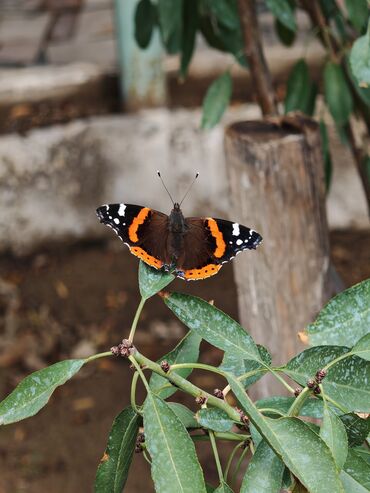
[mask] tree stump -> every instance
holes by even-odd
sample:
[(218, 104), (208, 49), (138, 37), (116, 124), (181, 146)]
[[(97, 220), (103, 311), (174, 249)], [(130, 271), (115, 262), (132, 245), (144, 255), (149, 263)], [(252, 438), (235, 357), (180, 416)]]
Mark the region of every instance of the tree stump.
[[(319, 129), (316, 123), (300, 115), (296, 115), (272, 120), (239, 122), (226, 128), (225, 143), (226, 159), (232, 198), (232, 219), (254, 229), (263, 236), (263, 242), (256, 253), (239, 255), (234, 264), (241, 323), (251, 334), (257, 342), (266, 346), (272, 352), (273, 364), (283, 364), (304, 348), (297, 335), (315, 316), (328, 298), (329, 245), (325, 206), (324, 170)], [(268, 375), (252, 392), (255, 397), (267, 397), (282, 391), (281, 385)]]

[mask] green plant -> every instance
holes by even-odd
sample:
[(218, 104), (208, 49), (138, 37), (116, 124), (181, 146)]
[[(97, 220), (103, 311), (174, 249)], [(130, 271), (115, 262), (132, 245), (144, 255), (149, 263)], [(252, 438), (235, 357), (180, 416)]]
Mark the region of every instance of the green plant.
[[(336, 296), (323, 309), (314, 323), (307, 327), (305, 335), (311, 346), (281, 367), (274, 367), (267, 349), (257, 344), (237, 322), (208, 302), (191, 295), (161, 291), (173, 280), (173, 276), (153, 269), (140, 261), (139, 274), (140, 302), (128, 338), (108, 351), (83, 359), (63, 361), (29, 375), (0, 404), (0, 424), (5, 425), (33, 416), (45, 405), (55, 389), (66, 382), (84, 366), (99, 358), (116, 356), (127, 358), (134, 369), (131, 390), (131, 404), (114, 419), (107, 447), (97, 471), (95, 485), (95, 492), (121, 492), (125, 484), (135, 449), (143, 453), (149, 462), (156, 491), (163, 493), (179, 491), (200, 493), (209, 491), (228, 492), (236, 491), (238, 473), (245, 470), (239, 492), (279, 492), (282, 487), (295, 491), (307, 491), (315, 493), (340, 492), (353, 493), (370, 491), (370, 459), (369, 442), (370, 420), (364, 413), (370, 413), (370, 280), (365, 281)], [(135, 333), (143, 306), (157, 291), (167, 306), (190, 330), (172, 351), (155, 362), (144, 356), (134, 344)], [(291, 396), (276, 396), (253, 402), (246, 391), (266, 374), (272, 374)], [(194, 446), (200, 440), (208, 442), (213, 451), (220, 483), (216, 488), (207, 484)], [(223, 377), (225, 387), (212, 393), (193, 384), (187, 379), (193, 370), (211, 372)], [(203, 339), (224, 352), (222, 364), (217, 367), (199, 362), (199, 345)], [(179, 390), (194, 397), (198, 411), (169, 400)], [(218, 452), (219, 443), (226, 440), (235, 445), (226, 464), (222, 465)], [(140, 378), (146, 388), (146, 398), (141, 406), (136, 401), (136, 386)], [(294, 390), (284, 378), (288, 376), (300, 386)], [(231, 393), (238, 402), (238, 407), (232, 406)]]
[[(311, 21), (311, 30), (302, 49), (302, 58), (293, 66), (287, 83), (284, 105), (284, 113), (298, 110), (310, 116), (314, 114), (318, 88), (322, 86), (325, 103), (342, 140), (350, 146), (364, 190), (370, 213), (370, 169), (367, 144), (370, 125), (370, 29), (366, 30), (369, 14), (369, 0), (265, 0), (265, 5), (275, 18), (275, 30), (281, 42), (287, 47), (293, 47), (297, 31), (296, 13), (303, 10)], [(263, 115), (279, 115), (280, 111), (271, 76), (264, 55), (258, 23), (259, 12), (257, 8), (258, 0), (156, 0), (139, 0), (135, 18), (135, 37), (139, 46), (144, 49), (148, 46), (154, 29), (159, 28), (164, 46), (168, 53), (180, 55), (179, 74), (181, 79), (185, 78), (196, 46), (195, 42), (197, 33), (214, 49), (230, 53), (241, 66), (250, 71), (251, 85)], [(232, 93), (232, 78), (228, 69), (210, 85), (203, 103), (202, 129), (210, 129), (218, 123), (229, 103)], [(306, 46), (317, 37), (325, 49), (327, 56), (323, 68), (316, 81), (312, 80), (306, 60)], [(326, 127), (321, 114), (319, 114), (325, 159), (326, 181), (328, 187), (331, 175), (331, 164)], [(352, 116), (361, 119), (365, 129), (360, 139), (355, 138)]]

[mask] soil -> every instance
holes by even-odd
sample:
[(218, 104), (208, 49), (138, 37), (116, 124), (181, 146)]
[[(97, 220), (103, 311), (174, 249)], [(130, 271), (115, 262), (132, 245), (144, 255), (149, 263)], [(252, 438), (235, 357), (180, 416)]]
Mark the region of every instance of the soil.
[[(72, 246), (51, 247), (26, 258), (0, 257), (0, 318), (0, 335), (0, 399), (12, 390), (19, 380), (30, 372), (59, 360), (71, 357), (83, 357), (98, 351), (104, 351), (127, 335), (139, 298), (137, 286), (137, 261), (115, 242), (111, 244), (80, 244)], [(23, 422), (0, 429), (0, 493), (83, 493), (92, 491), (96, 467), (105, 449), (107, 436), (114, 416), (129, 403), (131, 372), (126, 361), (109, 358), (91, 363), (69, 382), (54, 393), (48, 405), (36, 416)], [(153, 359), (158, 359), (175, 345), (186, 330), (168, 310), (159, 297), (154, 297), (145, 306), (135, 341), (141, 352)], [(370, 277), (370, 232), (343, 231), (331, 233), (333, 263), (346, 287)], [(170, 290), (178, 290), (214, 300), (215, 304), (233, 317), (237, 318), (236, 290), (234, 285), (232, 264), (224, 267), (217, 276), (204, 282), (190, 283), (175, 280)], [(136, 453), (125, 491), (132, 493), (152, 493), (149, 467), (141, 454)], [(205, 466), (207, 480), (216, 485), (217, 475), (214, 462), (207, 446), (203, 443), (199, 447), (200, 460)], [(194, 382), (210, 391), (218, 385), (218, 381), (200, 371), (191, 376)], [(202, 361), (217, 363), (222, 355), (208, 345), (202, 344)], [(195, 409), (195, 404), (180, 392), (174, 397)], [(230, 450), (221, 444), (221, 455), (225, 456)], [(140, 388), (138, 402), (144, 396)]]

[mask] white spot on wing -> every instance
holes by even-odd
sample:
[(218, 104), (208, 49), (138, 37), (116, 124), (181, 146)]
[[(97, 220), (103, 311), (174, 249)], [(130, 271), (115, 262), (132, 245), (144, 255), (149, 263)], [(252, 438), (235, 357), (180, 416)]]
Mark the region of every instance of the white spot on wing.
[(233, 227), (232, 234), (234, 236), (238, 236), (240, 235), (240, 231), (239, 224), (237, 223), (233, 223)]
[(125, 214), (126, 205), (122, 203), (121, 203), (118, 211), (118, 215), (122, 216), (126, 215)]
[(240, 238), (236, 240), (236, 244), (239, 246), (242, 245), (243, 242)]
[(115, 225), (116, 223), (118, 226), (119, 222), (119, 219), (118, 218), (114, 218)]

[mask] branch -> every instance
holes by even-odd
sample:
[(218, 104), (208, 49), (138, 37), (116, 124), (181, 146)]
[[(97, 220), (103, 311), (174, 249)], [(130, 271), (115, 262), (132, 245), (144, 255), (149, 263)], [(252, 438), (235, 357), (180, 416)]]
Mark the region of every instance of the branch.
[(252, 84), (256, 92), (257, 101), (261, 109), (264, 116), (271, 115), (278, 115), (278, 110), (271, 76), (263, 52), (255, 4), (255, 0), (238, 0), (238, 5), (244, 41), (244, 52), (248, 62), (251, 76)]

